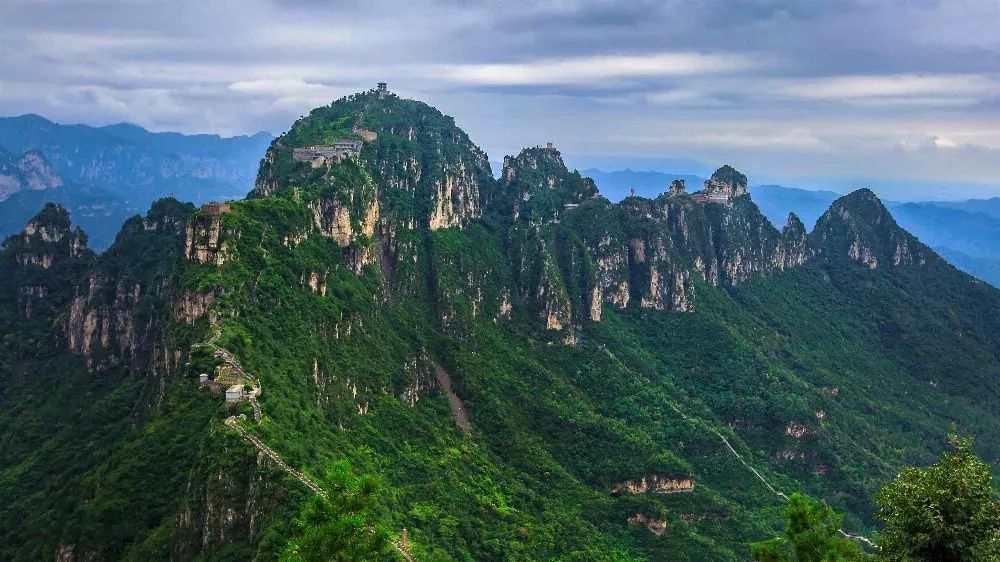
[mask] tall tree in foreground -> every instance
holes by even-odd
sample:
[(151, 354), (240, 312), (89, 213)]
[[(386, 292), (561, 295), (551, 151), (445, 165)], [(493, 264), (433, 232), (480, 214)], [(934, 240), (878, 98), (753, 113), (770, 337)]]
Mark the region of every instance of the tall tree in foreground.
[(856, 544), (841, 534), (840, 529), (842, 517), (825, 504), (804, 494), (794, 493), (789, 498), (786, 510), (787, 525), (783, 536), (765, 542), (753, 544), (751, 548), (754, 560), (765, 562), (833, 562), (863, 560), (864, 551)]
[(340, 462), (334, 465), (326, 476), (324, 488), (329, 496), (326, 500), (317, 495), (309, 500), (296, 522), (299, 532), (298, 536), (290, 540), (280, 558), (284, 562), (369, 561), (387, 559), (391, 548), (390, 538), (386, 531), (375, 524), (371, 509), (377, 487), (373, 479), (368, 477), (358, 479), (351, 476), (347, 463)]
[(878, 538), (881, 556), (888, 560), (953, 561), (1000, 561), (1000, 502), (993, 493), (990, 467), (972, 452), (972, 438), (953, 435), (949, 437), (953, 450), (942, 454), (937, 462), (929, 467), (904, 469), (893, 482), (884, 487), (875, 498), (880, 507), (876, 515), (886, 523)]

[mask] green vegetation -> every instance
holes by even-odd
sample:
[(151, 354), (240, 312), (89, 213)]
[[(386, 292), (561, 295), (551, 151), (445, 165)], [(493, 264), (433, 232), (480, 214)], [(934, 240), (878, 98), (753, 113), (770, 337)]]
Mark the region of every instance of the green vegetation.
[(950, 439), (953, 451), (943, 453), (936, 463), (926, 468), (905, 468), (892, 483), (882, 489), (876, 497), (879, 507), (877, 515), (886, 524), (878, 536), (881, 556), (889, 560), (959, 561), (966, 560), (1000, 560), (1000, 502), (993, 490), (990, 467), (972, 453), (972, 439), (952, 435)]
[(877, 515), (885, 524), (873, 543), (863, 540), (872, 550), (866, 553), (854, 540), (863, 539), (845, 536), (842, 530), (842, 517), (824, 503), (799, 493), (792, 494), (788, 499), (787, 520), (783, 536), (752, 545), (753, 559), (761, 561), (814, 561), (885, 560), (928, 561), (1000, 560), (1000, 502), (993, 490), (990, 467), (972, 452), (972, 439), (952, 434), (948, 438), (954, 451), (942, 453), (937, 463), (925, 468), (905, 468), (894, 481), (882, 488), (874, 497), (879, 505)]
[(291, 539), (279, 559), (287, 562), (310, 561), (322, 562), (343, 561), (348, 562), (374, 560), (386, 557), (392, 548), (388, 533), (372, 519), (371, 508), (378, 490), (373, 478), (353, 479), (346, 463), (337, 463), (327, 472), (324, 489), (329, 499), (316, 496), (307, 501), (300, 516), (296, 520), (297, 535)]
[[(618, 206), (596, 197), (592, 182), (566, 169), (556, 151), (532, 148), (510, 159), (500, 182), (493, 181), (486, 157), (448, 117), (420, 103), (368, 92), (317, 109), (277, 140), (259, 173), (276, 187), (214, 216), (168, 199), (126, 225), (110, 252), (98, 256), (64, 241), (54, 247), (18, 237), (6, 242), (0, 292), (0, 448), (0, 559), (52, 558), (61, 551), (95, 559), (236, 559), (393, 558), (386, 541), (406, 530), (416, 559), (737, 560), (781, 525), (786, 506), (732, 451), (779, 489), (824, 498), (821, 506), (795, 495), (795, 532), (774, 550), (842, 548), (828, 533), (833, 523), (866, 535), (877, 527), (872, 495), (903, 466), (929, 463), (946, 438), (947, 420), (981, 436), (976, 451), (992, 460), (1000, 449), (994, 380), (1000, 348), (1000, 294), (934, 259), (892, 266), (897, 241), (924, 250), (887, 220), (873, 226), (826, 219), (804, 265), (782, 269), (775, 261), (783, 240), (748, 198), (703, 206), (690, 197), (630, 198)], [(249, 404), (229, 405), (196, 378), (220, 364), (207, 348), (191, 349), (212, 336), (260, 381), (262, 421), (243, 425), (288, 464), (318, 482), (327, 474), (331, 503), (322, 501), (222, 422), (227, 416), (252, 413)], [(378, 133), (355, 160), (315, 169), (292, 162), (290, 148), (339, 138), (359, 127)], [(880, 216), (874, 202), (858, 196), (839, 202), (858, 221)], [(858, 235), (884, 265), (872, 270), (851, 260), (849, 249)], [(25, 263), (21, 256), (38, 250), (62, 252), (50, 268)], [(428, 228), (436, 214), (462, 228)], [(455, 422), (458, 407), (469, 418), (470, 432)], [(66, 214), (55, 212), (52, 223), (68, 231)], [(439, 380), (449, 380), (457, 402), (440, 389)], [(41, 284), (50, 289), (42, 299), (27, 299)]]
[(746, 176), (738, 171), (730, 165), (726, 164), (721, 167), (713, 173), (712, 178), (721, 182), (732, 184), (734, 186), (739, 185), (746, 186), (748, 181)]
[(788, 505), (786, 509), (786, 526), (783, 537), (752, 545), (753, 559), (763, 562), (834, 562), (860, 560), (865, 556), (863, 550), (848, 538), (841, 534), (842, 516), (835, 513), (829, 506), (806, 495), (795, 493), (788, 498)]

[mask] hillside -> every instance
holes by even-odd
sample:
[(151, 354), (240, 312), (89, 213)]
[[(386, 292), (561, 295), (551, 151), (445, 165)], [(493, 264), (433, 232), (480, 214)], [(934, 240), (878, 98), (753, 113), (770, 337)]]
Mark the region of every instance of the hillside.
[(0, 443), (0, 558), (15, 560), (275, 559), (295, 532), (294, 519), (333, 463), (347, 460), (353, 475), (379, 477), (373, 508), (382, 526), (416, 559), (743, 560), (750, 542), (770, 537), (781, 520), (782, 501), (775, 492), (808, 491), (847, 513), (845, 529), (866, 534), (873, 529), (871, 494), (902, 466), (933, 460), (952, 424), (977, 436), (982, 457), (1000, 459), (1000, 292), (955, 269), (901, 227), (873, 193), (863, 189), (832, 202), (810, 234), (794, 214), (777, 231), (750, 198), (745, 175), (724, 165), (692, 194), (679, 183), (657, 198), (603, 199), (592, 180), (566, 168), (557, 147), (533, 147), (507, 157), (496, 181), (485, 153), (447, 116), (422, 103), (373, 89), (313, 110), (270, 144), (248, 198), (200, 208), (166, 198), (126, 223), (110, 250), (95, 256), (63, 207), (48, 205), (0, 253)]

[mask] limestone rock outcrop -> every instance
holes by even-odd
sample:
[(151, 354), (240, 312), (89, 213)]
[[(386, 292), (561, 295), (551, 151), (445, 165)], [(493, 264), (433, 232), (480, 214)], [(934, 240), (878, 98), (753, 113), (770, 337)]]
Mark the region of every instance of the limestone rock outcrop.
[(452, 164), (446, 164), (442, 167), (443, 177), (435, 180), (432, 185), (432, 209), (428, 222), (428, 227), (432, 230), (463, 226), (470, 220), (480, 217), (482, 213), (480, 190), (486, 186), (481, 186), (472, 171), (466, 168), (465, 163), (460, 160)]
[[(88, 252), (86, 235), (78, 228), (71, 228), (69, 214), (61, 205), (48, 203), (42, 211), (27, 223), (14, 247), (16, 261), (23, 266), (33, 265), (45, 269), (50, 269), (59, 261), (80, 258)], [(13, 245), (8, 241), (8, 246)]]
[[(154, 204), (145, 218), (135, 217), (127, 222), (107, 258), (100, 256), (85, 279), (75, 287), (64, 327), (67, 348), (73, 353), (85, 357), (89, 371), (102, 371), (114, 366), (123, 366), (135, 371), (147, 370), (164, 371), (172, 361), (163, 356), (162, 329), (169, 312), (184, 323), (191, 323), (207, 311), (213, 295), (181, 295), (172, 301), (169, 272), (181, 253), (187, 229), (187, 219), (193, 211), (193, 206), (170, 200), (162, 200)], [(158, 241), (160, 255), (146, 255), (143, 267), (125, 267), (113, 256), (134, 254), (135, 246), (152, 236)]]
[(872, 270), (886, 267), (909, 266), (922, 266), (932, 260), (940, 261), (936, 254), (910, 234), (898, 226), (894, 219), (875, 194), (870, 189), (860, 189), (835, 201), (819, 220), (810, 238), (810, 253), (828, 259), (839, 259), (846, 258)]
[(552, 147), (524, 148), (517, 156), (505, 156), (503, 170), (498, 187), (499, 198), (495, 205), (498, 212), (534, 226), (545, 224), (558, 220), (559, 216), (574, 208), (583, 202), (598, 195), (597, 187), (591, 179), (582, 176), (576, 171), (568, 170), (559, 151)]
[(747, 195), (747, 177), (733, 168), (732, 166), (724, 165), (713, 173), (713, 174), (705, 183), (701, 193), (709, 202), (724, 203), (729, 204), (734, 198)]
[(213, 264), (220, 267), (225, 261), (227, 245), (223, 238), (222, 217), (218, 214), (203, 213), (193, 217), (188, 223), (186, 229), (184, 254), (185, 258), (204, 264)]
[(787, 269), (803, 265), (807, 260), (809, 255), (807, 234), (803, 223), (794, 213), (790, 213), (786, 224), (782, 231), (781, 238), (775, 257), (775, 264), (778, 269)]
[[(332, 238), (342, 247), (348, 246), (359, 236), (374, 238), (377, 225), (380, 215), (380, 207), (378, 197), (370, 196), (368, 201), (350, 201), (344, 202), (338, 194), (331, 196), (322, 196), (318, 200), (310, 201), (307, 205), (312, 215), (313, 225), (317, 232), (324, 236)], [(353, 217), (351, 209), (359, 207)]]
[[(393, 193), (388, 199), (375, 195), (382, 202), (381, 213), (391, 215), (402, 227), (438, 229), (461, 227), (482, 216), (487, 199), (492, 195), (494, 182), (487, 157), (449, 117), (424, 104), (371, 91), (344, 98), (329, 106), (318, 108), (294, 124), (290, 131), (275, 140), (264, 156), (252, 197), (268, 197), (290, 187), (320, 187), (339, 184), (338, 168), (347, 167), (347, 175), (355, 174), (355, 167), (372, 180), (378, 191)], [(338, 192), (339, 203), (325, 202), (333, 207), (357, 204), (360, 194), (351, 191), (368, 189), (361, 181)], [(335, 216), (329, 223), (333, 228), (331, 234), (341, 242), (350, 236), (345, 232), (343, 216)], [(347, 151), (331, 157), (305, 159), (303, 151), (323, 155), (340, 147)], [(361, 197), (367, 205), (372, 200), (367, 193)]]
[(655, 535), (660, 536), (664, 534), (667, 528), (667, 524), (666, 520), (654, 518), (641, 512), (639, 512), (627, 519), (629, 524), (640, 524), (646, 527), (649, 531)]
[(621, 493), (626, 492), (632, 494), (657, 493), (663, 494), (672, 493), (691, 492), (695, 486), (695, 481), (689, 477), (684, 477), (676, 478), (658, 474), (646, 474), (640, 478), (626, 481), (615, 484), (612, 489), (612, 493)]
[(57, 188), (63, 185), (64, 181), (41, 152), (34, 150), (26, 152), (19, 157), (15, 157), (0, 147), (0, 202), (7, 200), (16, 193), (27, 190), (37, 191)]
[(68, 212), (62, 206), (50, 203), (29, 221), (21, 233), (10, 237), (4, 243), (5, 263), (0, 267), (6, 280), (11, 281), (19, 313), (22, 319), (43, 318), (63, 311), (68, 304), (68, 296), (80, 270), (93, 259), (93, 254), (87, 247), (87, 236), (78, 228), (72, 228)]

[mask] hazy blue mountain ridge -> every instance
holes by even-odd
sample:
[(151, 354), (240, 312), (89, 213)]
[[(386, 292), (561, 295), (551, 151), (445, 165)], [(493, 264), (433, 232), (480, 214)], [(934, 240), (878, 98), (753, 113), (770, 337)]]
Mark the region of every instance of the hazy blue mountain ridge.
[(61, 203), (89, 234), (92, 248), (102, 249), (110, 245), (125, 220), (167, 194), (198, 203), (242, 197), (252, 186), (260, 159), (273, 137), (267, 133), (226, 138), (215, 135), (187, 135), (171, 132), (155, 133), (133, 124), (124, 123), (100, 127), (58, 124), (37, 115), (30, 114), (0, 119), (0, 144), (5, 150), (5, 160), (21, 158), (28, 153), (42, 156), (35, 159), (43, 163), (46, 172), (58, 181), (43, 182), (28, 190), (25, 178), (8, 181), (6, 190), (0, 185), (0, 235), (5, 236), (18, 232), (43, 203), (51, 201)]

